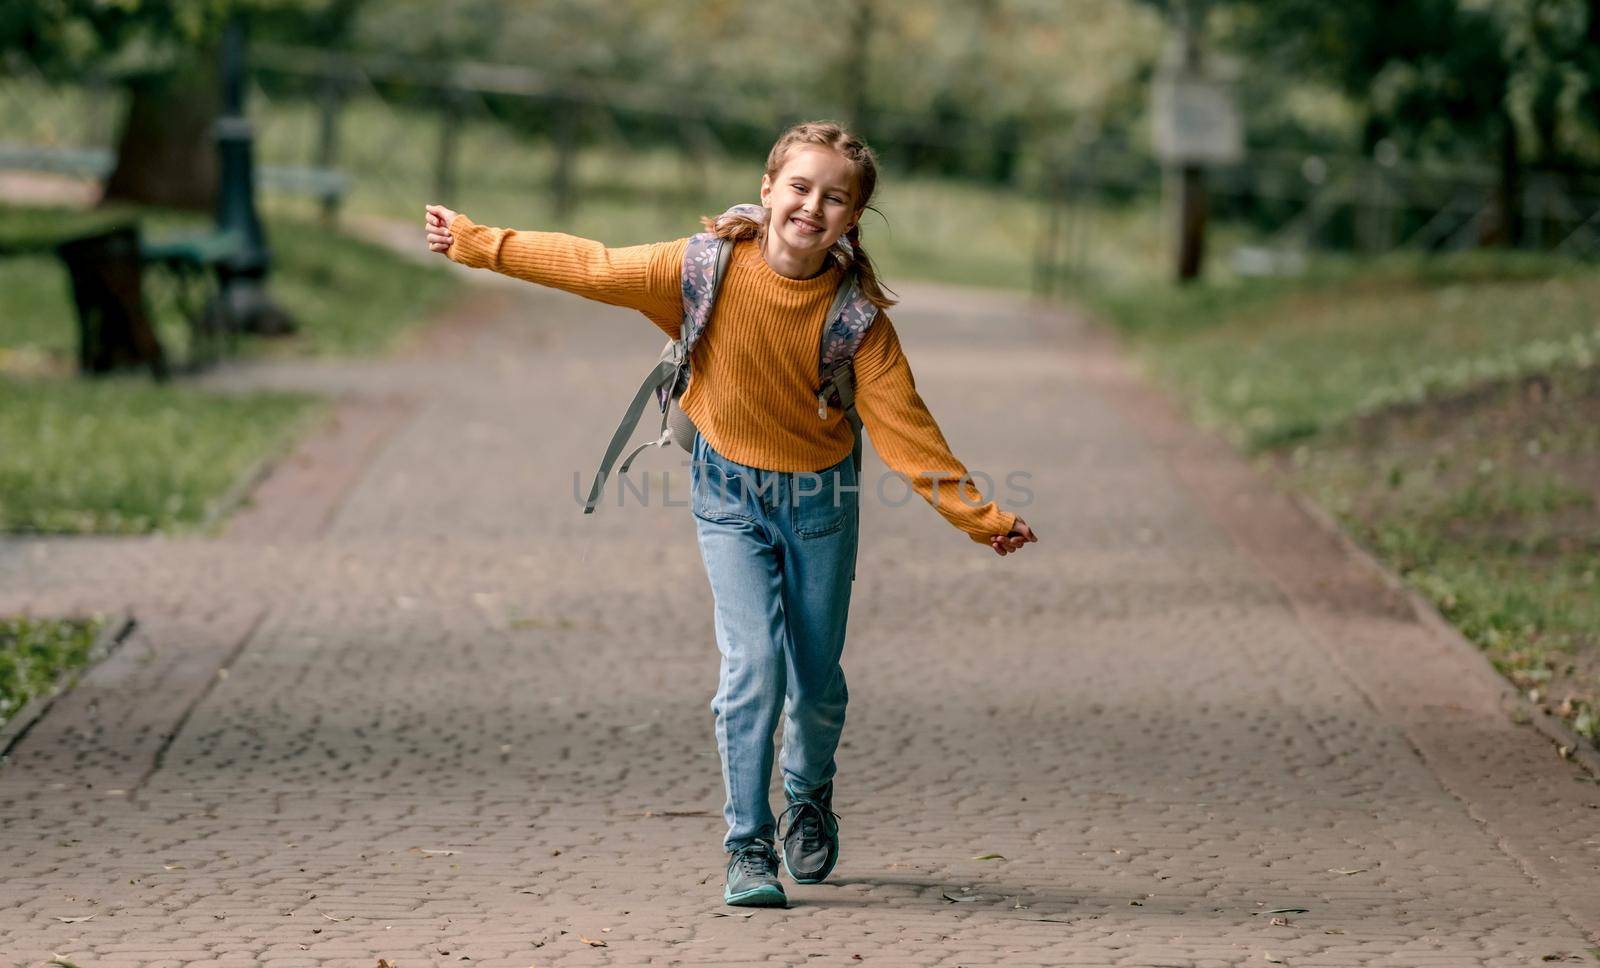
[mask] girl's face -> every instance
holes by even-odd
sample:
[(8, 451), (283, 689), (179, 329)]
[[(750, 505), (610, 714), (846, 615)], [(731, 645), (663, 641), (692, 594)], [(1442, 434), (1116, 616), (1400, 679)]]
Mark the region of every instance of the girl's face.
[(761, 201), (771, 212), (767, 242), (807, 261), (826, 252), (857, 220), (861, 211), (856, 204), (855, 174), (849, 161), (837, 152), (823, 147), (807, 145), (792, 149), (776, 176), (764, 175), (761, 188)]

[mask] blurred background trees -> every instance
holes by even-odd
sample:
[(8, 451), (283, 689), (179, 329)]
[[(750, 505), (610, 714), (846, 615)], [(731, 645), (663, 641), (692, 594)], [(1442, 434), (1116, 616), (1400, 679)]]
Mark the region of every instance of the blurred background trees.
[[(425, 193), (520, 199), (513, 212), (571, 229), (585, 225), (579, 208), (611, 196), (652, 197), (660, 210), (644, 234), (737, 193), (779, 127), (802, 117), (834, 116), (858, 124), (893, 172), (998, 191), (996, 222), (1026, 217), (1028, 239), (1008, 258), (1047, 263), (1118, 220), (1072, 218), (1084, 205), (1105, 213), (1160, 201), (1162, 180), (1150, 147), (1149, 85), (1181, 11), (1203, 12), (1206, 49), (1239, 65), (1235, 96), (1244, 109), (1247, 157), (1208, 178), (1215, 220), (1268, 247), (1433, 248), (1488, 244), (1591, 247), (1589, 204), (1600, 188), (1600, 0), (1073, 0), (820, 0), (800, 11), (778, 0), (147, 0), (110, 4), (73, 0), (11, 0), (0, 19), (0, 112), (9, 145), (40, 141), (2, 102), (28, 99), (43, 85), (87, 92), (75, 103), (120, 113), (106, 197), (203, 208), (213, 192), (215, 163), (208, 132), (217, 108), (215, 40), (230, 16), (249, 17), (262, 152), (269, 164), (359, 171), (355, 209), (389, 212)], [(472, 152), (470, 177), (463, 177), (462, 149)], [(485, 144), (502, 159), (485, 163)]]
[(217, 164), (210, 133), (221, 108), (218, 49), (222, 29), (232, 15), (249, 15), (264, 31), (299, 40), (337, 39), (344, 34), (360, 0), (161, 0), (157, 2), (101, 3), (66, 0), (19, 0), (0, 10), (0, 54), (11, 56), (0, 64), (58, 83), (88, 79), (125, 88), (129, 95), (117, 138), (115, 165), (105, 183), (105, 199), (200, 209), (210, 208), (216, 190)]
[(1592, 168), (1600, 159), (1600, 4), (1587, 0), (1410, 0), (1402, 4), (1369, 0), (1331, 4), (1303, 0), (1239, 0), (1231, 37), (1252, 59), (1284, 72), (1295, 70), (1342, 93), (1359, 112), (1358, 148), (1369, 155), (1387, 143), (1406, 156), (1493, 163), (1498, 171), (1497, 216), (1484, 237), (1515, 244), (1523, 237), (1519, 200), (1527, 165), (1564, 172)]

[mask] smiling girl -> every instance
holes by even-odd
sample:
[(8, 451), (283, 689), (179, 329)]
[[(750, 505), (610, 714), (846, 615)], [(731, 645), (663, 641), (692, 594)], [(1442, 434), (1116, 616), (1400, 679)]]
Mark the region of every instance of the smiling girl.
[[(690, 496), (701, 553), (714, 598), (714, 627), (722, 664), (712, 708), (725, 785), (726, 904), (785, 906), (774, 839), (782, 838), (784, 867), (797, 883), (819, 883), (839, 861), (839, 822), (832, 808), (836, 756), (848, 694), (840, 665), (857, 554), (859, 507), (853, 430), (839, 409), (817, 407), (819, 345), (829, 308), (849, 271), (878, 313), (854, 357), (856, 407), (877, 453), (950, 523), (1003, 557), (1038, 539), (1022, 519), (982, 499), (921, 399), (886, 309), (891, 304), (862, 245), (859, 222), (877, 186), (877, 158), (863, 142), (833, 122), (807, 122), (785, 131), (770, 151), (760, 185), (761, 215), (730, 212), (706, 226), (735, 246), (708, 325), (691, 356), (692, 378), (680, 404), (695, 426)], [(615, 249), (571, 235), (487, 228), (442, 206), (429, 205), (425, 221), (429, 247), (455, 261), (637, 310), (674, 339), (685, 315), (682, 278), (687, 239)], [(781, 762), (787, 806), (782, 831), (767, 797), (775, 754), (772, 739), (781, 715), (784, 724)]]

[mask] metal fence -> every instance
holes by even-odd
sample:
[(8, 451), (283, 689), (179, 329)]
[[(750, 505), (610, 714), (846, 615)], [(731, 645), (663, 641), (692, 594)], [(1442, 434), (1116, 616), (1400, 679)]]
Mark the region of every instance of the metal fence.
[[(349, 57), (318, 49), (258, 46), (251, 53), (250, 113), (255, 122), (263, 188), (283, 198), (304, 200), (331, 220), (344, 204), (373, 215), (409, 216), (420, 198), (454, 199), (467, 195), (524, 201), (561, 223), (596, 195), (631, 211), (654, 210), (663, 224), (678, 225), (710, 200), (747, 196), (757, 170), (725, 145), (727, 131), (771, 132), (787, 120), (734, 91), (700, 99), (639, 84), (595, 83), (578, 86), (521, 67), (461, 62), (420, 71), (415, 63)], [(1242, 164), (1208, 172), (1214, 251), (1239, 273), (1294, 273), (1316, 252), (1444, 251), (1478, 246), (1498, 207), (1494, 171), (1413, 163), (1396, 155), (1327, 157), (1257, 150)], [(1065, 281), (1094, 275), (1112, 245), (1119, 212), (1158, 221), (1167, 176), (1139, 145), (1075, 133), (1062, 118), (1018, 132), (1004, 143), (971, 144), (970, 133), (920, 130), (923, 144), (874, 138), (887, 164), (932, 147), (978, 153), (975, 168), (1010, 172), (993, 190), (1023, 200), (1034, 289), (1047, 293)], [(104, 177), (126, 95), (104, 80), (56, 86), (25, 64), (12, 61), (0, 86), (0, 168)], [(1600, 177), (1531, 171), (1520, 190), (1525, 247), (1580, 258), (1600, 258)], [(914, 130), (908, 119), (879, 118), (886, 132)], [(1165, 233), (1159, 224), (1140, 230), (1156, 241)]]
[[(1414, 164), (1385, 151), (1373, 157), (1254, 151), (1243, 163), (1207, 172), (1207, 189), (1214, 223), (1237, 228), (1227, 255), (1231, 270), (1244, 275), (1299, 272), (1320, 251), (1374, 256), (1397, 252), (1450, 252), (1479, 248), (1497, 227), (1502, 207), (1497, 173), (1487, 168)], [(1049, 215), (1039, 241), (1039, 288), (1048, 291), (1063, 279), (1078, 279), (1092, 273), (1097, 224), (1108, 210), (1164, 200), (1169, 177), (1150, 157), (1125, 149), (1087, 143), (1076, 148), (1052, 170), (1047, 181)], [(1520, 248), (1586, 260), (1600, 258), (1600, 175), (1532, 171), (1524, 174), (1516, 202), (1523, 229)]]

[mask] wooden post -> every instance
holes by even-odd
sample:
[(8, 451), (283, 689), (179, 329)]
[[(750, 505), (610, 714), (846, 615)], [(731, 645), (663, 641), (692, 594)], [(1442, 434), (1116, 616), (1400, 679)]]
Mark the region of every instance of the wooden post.
[(1196, 279), (1201, 275), (1205, 256), (1205, 242), (1208, 208), (1204, 170), (1199, 164), (1185, 164), (1178, 171), (1178, 189), (1179, 193), (1177, 279), (1186, 283)]
[(575, 98), (564, 102), (555, 126), (555, 156), (550, 185), (555, 216), (557, 222), (564, 222), (571, 217), (576, 207), (572, 184), (577, 144), (577, 115), (580, 102)]
[[(337, 164), (338, 156), (338, 125), (345, 98), (343, 85), (333, 74), (324, 75), (317, 99), (319, 115), (318, 140), (313, 166), (325, 172), (332, 172)], [(323, 223), (330, 228), (337, 223), (341, 198), (339, 192), (329, 191), (320, 196), (320, 212)]]
[(445, 90), (441, 107), (441, 122), (435, 173), (435, 197), (443, 204), (450, 205), (459, 203), (456, 197), (456, 145), (461, 128), (462, 115), (461, 92), (452, 87)]
[[(1178, 231), (1177, 278), (1180, 283), (1187, 283), (1199, 277), (1204, 263), (1207, 213), (1204, 171), (1197, 163), (1189, 162), (1181, 166), (1178, 175)], [(1183, 66), (1188, 71), (1198, 75), (1202, 67), (1200, 22), (1204, 12), (1199, 0), (1187, 0), (1179, 10), (1182, 35)]]
[(1053, 155), (1047, 159), (1043, 183), (1046, 205), (1046, 215), (1036, 249), (1033, 288), (1035, 294), (1048, 298), (1053, 294), (1059, 259), (1059, 247), (1062, 225), (1063, 187), (1062, 166)]
[(1098, 185), (1098, 151), (1095, 141), (1090, 141), (1084, 148), (1075, 171), (1079, 172), (1078, 177), (1068, 184), (1069, 243), (1071, 247), (1069, 259), (1069, 276), (1082, 280), (1089, 272), (1089, 247), (1094, 226), (1094, 217), (1101, 200), (1096, 190)]
[(681, 155), (685, 169), (686, 181), (694, 187), (695, 199), (698, 204), (703, 204), (713, 196), (712, 165), (725, 154), (719, 147), (715, 134), (705, 119), (685, 117), (680, 122), (679, 128), (684, 149)]
[(841, 75), (846, 85), (845, 93), (849, 103), (850, 123), (856, 132), (865, 132), (871, 124), (869, 93), (870, 42), (873, 30), (873, 19), (872, 0), (855, 0), (854, 22), (850, 27), (849, 35), (851, 42), (846, 45), (847, 56)]

